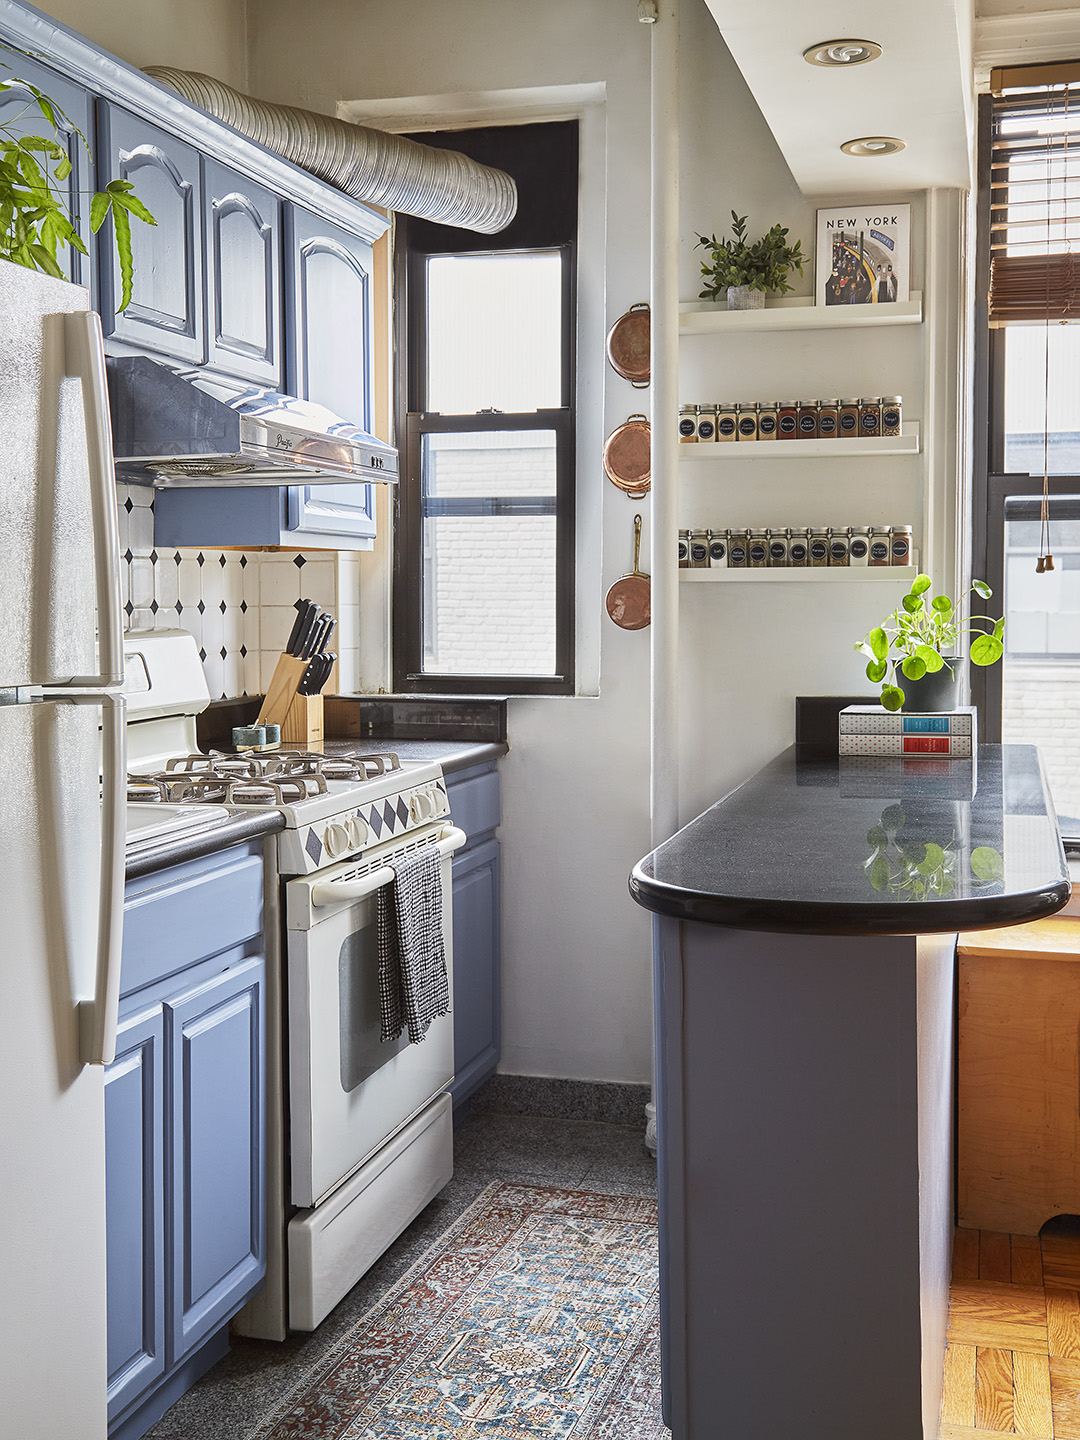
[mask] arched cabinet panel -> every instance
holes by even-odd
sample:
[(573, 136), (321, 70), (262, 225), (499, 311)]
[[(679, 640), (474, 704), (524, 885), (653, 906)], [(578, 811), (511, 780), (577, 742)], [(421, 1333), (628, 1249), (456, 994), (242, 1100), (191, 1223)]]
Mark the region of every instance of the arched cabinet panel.
[(281, 201), (273, 193), (218, 162), (207, 160), (204, 164), (208, 274), (209, 363), (216, 368), (276, 389), (281, 387)]

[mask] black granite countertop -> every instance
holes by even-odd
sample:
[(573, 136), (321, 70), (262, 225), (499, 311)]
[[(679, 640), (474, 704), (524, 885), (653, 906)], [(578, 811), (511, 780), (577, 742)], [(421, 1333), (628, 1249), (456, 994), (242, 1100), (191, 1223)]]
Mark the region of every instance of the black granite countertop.
[(198, 859), (236, 844), (268, 835), (284, 829), (284, 817), (279, 811), (253, 810), (235, 815), (218, 825), (196, 833), (163, 838), (160, 844), (141, 848), (135, 855), (128, 856), (125, 867), (125, 879), (132, 880), (168, 867)]
[(1041, 918), (1061, 909), (1069, 896), (1069, 883), (1058, 828), (1039, 756), (1034, 747), (979, 745), (976, 762), (822, 756), (792, 747), (642, 860), (630, 875), (630, 893), (640, 905), (657, 913), (744, 929), (789, 933), (846, 934), (928, 933), (998, 927)]

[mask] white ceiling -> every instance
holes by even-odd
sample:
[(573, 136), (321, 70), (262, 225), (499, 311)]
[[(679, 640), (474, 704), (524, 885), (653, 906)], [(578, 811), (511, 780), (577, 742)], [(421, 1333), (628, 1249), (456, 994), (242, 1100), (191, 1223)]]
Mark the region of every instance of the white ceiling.
[[(861, 0), (762, 0), (749, 6), (745, 0), (706, 0), (726, 43), (772, 131), (797, 183), (807, 196), (870, 194), (938, 186), (968, 188), (971, 183), (971, 138), (974, 112), (971, 56), (972, 0), (896, 0), (890, 5), (869, 5)], [(812, 44), (835, 38), (869, 38), (884, 47), (880, 59), (849, 68), (822, 68), (805, 63), (801, 53)], [(896, 136), (906, 141), (907, 149), (893, 156), (870, 158), (850, 157), (840, 150), (843, 141), (870, 135)]]

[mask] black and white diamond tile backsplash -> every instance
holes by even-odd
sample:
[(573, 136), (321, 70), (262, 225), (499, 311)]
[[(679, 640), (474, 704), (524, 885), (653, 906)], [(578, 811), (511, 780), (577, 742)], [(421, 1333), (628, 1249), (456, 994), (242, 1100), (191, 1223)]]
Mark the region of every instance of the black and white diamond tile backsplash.
[(357, 689), (359, 677), (359, 560), (354, 554), (323, 551), (252, 551), (201, 549), (159, 550), (155, 548), (151, 488), (118, 484), (118, 523), (122, 559), (121, 582), (127, 629), (178, 628), (192, 632), (199, 647), (210, 693), (214, 698), (263, 693), (295, 617), (294, 603), (302, 596), (332, 610), (339, 621), (334, 641), (341, 690)]

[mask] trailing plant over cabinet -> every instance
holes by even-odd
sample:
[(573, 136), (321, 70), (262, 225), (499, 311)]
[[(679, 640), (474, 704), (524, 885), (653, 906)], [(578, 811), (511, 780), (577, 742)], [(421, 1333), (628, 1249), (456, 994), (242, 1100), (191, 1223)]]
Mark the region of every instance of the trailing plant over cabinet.
[(786, 280), (793, 268), (802, 274), (805, 257), (798, 239), (792, 246), (788, 242), (788, 229), (776, 224), (752, 244), (746, 241), (746, 216), (741, 217), (731, 210), (733, 240), (699, 235), (697, 245), (709, 252), (700, 264), (705, 283), (699, 298), (715, 300), (729, 287), (745, 286), (754, 291), (774, 290), (783, 293), (793, 288)]
[[(88, 251), (66, 210), (65, 196), (58, 187), (72, 172), (71, 158), (55, 136), (66, 128), (74, 132), (90, 157), (88, 141), (58, 105), (33, 84), (18, 77), (10, 66), (0, 63), (11, 78), (0, 78), (0, 95), (16, 86), (28, 90), (41, 117), (52, 130), (52, 137), (39, 135), (17, 136), (11, 123), (0, 124), (0, 258), (62, 279), (66, 278), (57, 258), (59, 247), (70, 247), (85, 255)], [(130, 217), (153, 226), (157, 221), (135, 194), (131, 182), (117, 178), (90, 198), (90, 229), (97, 234), (108, 215), (113, 217), (113, 236), (120, 265), (122, 288), (120, 311), (131, 301), (133, 272)]]
[(898, 678), (903, 677), (914, 682), (947, 666), (951, 669), (961, 637), (973, 636), (968, 654), (972, 663), (983, 668), (997, 662), (1003, 654), (1004, 618), (994, 621), (985, 616), (962, 616), (963, 604), (973, 593), (986, 600), (993, 594), (986, 582), (976, 579), (957, 605), (946, 595), (936, 595), (927, 603), (924, 599), (933, 584), (929, 576), (919, 573), (896, 610), (855, 645), (854, 649), (868, 657), (865, 674), (874, 683), (881, 683), (881, 705), (889, 711), (899, 711), (906, 697)]

